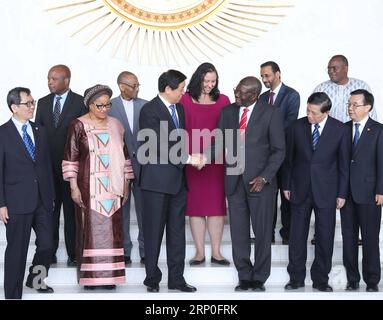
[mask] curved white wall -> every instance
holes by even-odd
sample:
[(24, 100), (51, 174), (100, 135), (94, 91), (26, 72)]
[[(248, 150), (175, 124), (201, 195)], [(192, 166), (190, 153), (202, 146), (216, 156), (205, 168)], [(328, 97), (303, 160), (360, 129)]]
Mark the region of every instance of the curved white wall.
[[(249, 75), (259, 76), (259, 65), (266, 60), (275, 60), (281, 67), (283, 81), (300, 92), (302, 101), (300, 115), (305, 115), (305, 101), (312, 90), (318, 83), (328, 79), (326, 67), (329, 59), (332, 55), (342, 53), (350, 60), (349, 75), (366, 81), (371, 87), (375, 96), (379, 119), (383, 121), (383, 64), (380, 58), (383, 52), (383, 42), (381, 38), (383, 31), (383, 24), (382, 20), (383, 4), (382, 0), (293, 0), (295, 7), (287, 10), (288, 14), (280, 23), (251, 44), (236, 52), (212, 61), (216, 66), (220, 75), (220, 90), (233, 99), (232, 89), (242, 77)], [(156, 93), (158, 74), (170, 67), (183, 71), (189, 78), (197, 65), (160, 67), (142, 66), (112, 58), (103, 52), (98, 53), (93, 48), (83, 45), (78, 37), (70, 38), (64, 26), (55, 24), (54, 18), (42, 10), (44, 1), (38, 0), (0, 0), (1, 17), (0, 22), (1, 38), (0, 61), (0, 123), (6, 122), (10, 115), (6, 103), (6, 95), (9, 89), (20, 85), (30, 87), (35, 99), (47, 94), (46, 75), (50, 65), (61, 63), (67, 64), (72, 70), (71, 89), (82, 94), (86, 88), (96, 83), (109, 84), (117, 94), (116, 77), (121, 70), (130, 70), (137, 74), (142, 85), (140, 96), (150, 100)]]

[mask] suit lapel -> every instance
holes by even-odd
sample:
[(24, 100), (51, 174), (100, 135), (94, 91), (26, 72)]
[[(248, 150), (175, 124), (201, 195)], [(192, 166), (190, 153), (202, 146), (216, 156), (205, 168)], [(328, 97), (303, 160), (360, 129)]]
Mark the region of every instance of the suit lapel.
[(134, 122), (134, 126), (133, 131), (134, 129), (133, 135), (136, 137), (138, 133), (139, 126), (139, 122), (140, 108), (136, 100), (137, 99), (133, 100), (134, 113), (134, 117), (133, 122)]
[(281, 103), (285, 95), (286, 91), (285, 85), (282, 83), (281, 87), (279, 91), (276, 99), (274, 103), (274, 106), (278, 108), (279, 109), (281, 109)]
[[(61, 124), (63, 119), (64, 119), (66, 114), (67, 114), (70, 107), (73, 103), (74, 96), (71, 91), (70, 89), (67, 96), (67, 97), (63, 106), (62, 107), (62, 112), (61, 112), (57, 126), (57, 128), (60, 127)], [(53, 111), (52, 113), (52, 124), (53, 122)], [(52, 111), (52, 108), (51, 109)]]
[(316, 150), (320, 149), (323, 144), (325, 144), (326, 139), (331, 136), (332, 126), (332, 122), (331, 124), (332, 119), (329, 117), (328, 117), (324, 127), (322, 130), (322, 133), (320, 134), (318, 142), (316, 146)]
[[(14, 141), (14, 145), (19, 149), (21, 153), (24, 153), (25, 157), (27, 157), (30, 161), (34, 162), (33, 161), (27, 150), (22, 138), (15, 125), (12, 120), (9, 120), (8, 122), (9, 128), (11, 135), (10, 135)], [(33, 127), (35, 125), (31, 123), (32, 129)], [(34, 135), (34, 139), (36, 136), (37, 135)], [(36, 141), (35, 139), (35, 143), (36, 145)]]
[(180, 128), (184, 129), (185, 127), (185, 121), (184, 110), (181, 104), (177, 103), (176, 106)]
[[(374, 124), (370, 118), (367, 121), (365, 126), (362, 132), (361, 132), (359, 140), (355, 148), (355, 150), (353, 150), (353, 156), (355, 156), (358, 152), (360, 148), (360, 146), (366, 143), (368, 143), (370, 133), (372, 133), (374, 128)], [(351, 126), (352, 128), (353, 124), (351, 121)], [(351, 139), (353, 140), (353, 133), (352, 135), (351, 133), (352, 137)]]

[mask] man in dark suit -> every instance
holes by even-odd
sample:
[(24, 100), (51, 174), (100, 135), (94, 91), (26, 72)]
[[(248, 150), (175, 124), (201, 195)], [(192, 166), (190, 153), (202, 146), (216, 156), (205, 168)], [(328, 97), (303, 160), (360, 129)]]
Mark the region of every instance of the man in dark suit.
[(158, 81), (159, 95), (143, 106), (139, 119), (140, 131), (138, 137), (139, 142), (148, 137), (150, 139), (141, 145), (138, 151), (138, 161), (142, 164), (139, 181), (143, 197), (143, 208), (142, 215), (145, 249), (145, 261), (146, 277), (144, 282), (149, 292), (158, 292), (162, 274), (158, 266), (158, 261), (164, 229), (166, 226), (166, 240), (168, 275), (168, 288), (186, 292), (195, 292), (196, 288), (187, 284), (184, 278), (185, 242), (185, 229), (186, 183), (184, 168), (186, 163), (195, 163), (185, 150), (184, 129), (185, 122), (183, 106), (178, 103), (184, 92), (186, 76), (175, 70), (169, 70), (160, 76)]
[(86, 110), (83, 101), (83, 97), (71, 91), (69, 88), (71, 73), (68, 67), (64, 65), (56, 65), (51, 68), (48, 73), (48, 86), (51, 93), (38, 101), (38, 107), (35, 121), (37, 125), (46, 127), (53, 170), (54, 183), (56, 198), (53, 219), (53, 232), (54, 246), (53, 250), (52, 263), (57, 263), (57, 258), (56, 253), (59, 243), (59, 231), (61, 206), (63, 206), (64, 216), (64, 227), (65, 243), (68, 256), (67, 266), (76, 266), (75, 257), (75, 226), (74, 205), (71, 196), (69, 183), (63, 180), (61, 163), (62, 163), (67, 134), (67, 130), (71, 121), (86, 113)]
[(124, 71), (119, 74), (117, 79), (117, 83), (121, 92), (120, 96), (111, 100), (112, 106), (109, 115), (120, 120), (124, 127), (125, 131), (125, 142), (128, 148), (129, 156), (131, 160), (135, 179), (131, 181), (128, 200), (123, 207), (124, 248), (125, 264), (131, 264), (131, 257), (132, 243), (130, 233), (130, 217), (131, 195), (131, 191), (133, 191), (135, 210), (138, 224), (139, 234), (138, 232), (139, 253), (143, 264), (145, 260), (144, 245), (144, 241), (142, 229), (142, 192), (138, 182), (140, 167), (136, 155), (138, 147), (137, 136), (139, 129), (139, 117), (142, 106), (148, 101), (138, 98), (139, 84), (137, 76), (129, 71)]
[(44, 280), (47, 276), (52, 253), (52, 214), (54, 201), (53, 180), (50, 168), (50, 160), (46, 134), (46, 130), (29, 121), (34, 116), (35, 103), (28, 88), (17, 87), (8, 92), (7, 103), (13, 115), (11, 119), (0, 127), (0, 219), (6, 226), (7, 247), (5, 252), (4, 275), (4, 290), (6, 299), (21, 299), (25, 269), (30, 238), (32, 227), (36, 235), (36, 250), (25, 286), (36, 289), (39, 293), (53, 293), (53, 289), (45, 284)]
[[(258, 99), (262, 86), (261, 82), (256, 77), (246, 77), (239, 82), (234, 92), (236, 102), (222, 109), (218, 127), (223, 135), (215, 135), (215, 144), (204, 152), (205, 161), (215, 158), (225, 150), (225, 163), (226, 167), (225, 182), (225, 192), (228, 200), (230, 219), (230, 227), (233, 259), (238, 272), (239, 284), (235, 287), (235, 291), (245, 291), (249, 289), (256, 291), (265, 291), (264, 284), (270, 275), (271, 265), (271, 233), (273, 217), (273, 204), (277, 186), (276, 174), (285, 157), (285, 141), (282, 118), (277, 108), (261, 102)], [(255, 235), (255, 248), (254, 265), (250, 259), (251, 249), (250, 242), (250, 221)]]
[[(281, 80), (281, 72), (278, 64), (273, 61), (267, 61), (260, 66), (260, 72), (262, 80), (266, 88), (270, 89), (260, 95), (259, 100), (260, 102), (267, 103), (276, 107), (281, 113), (283, 117), (283, 125), (285, 133), (291, 125), (298, 117), (300, 102), (300, 96), (298, 92), (292, 88), (285, 85)], [(291, 214), (289, 201), (285, 198), (282, 189), (282, 173), (280, 168), (277, 174), (278, 189), (280, 190), (281, 204), (281, 219), (282, 227), (280, 230), (283, 244), (288, 244), (289, 236)], [(272, 242), (275, 243), (275, 229), (277, 218), (277, 200), (278, 192), (277, 190), (274, 209), (274, 217), (272, 233)]]
[(348, 190), (350, 147), (348, 129), (344, 124), (328, 115), (331, 108), (331, 100), (325, 93), (319, 92), (311, 95), (307, 102), (307, 117), (299, 119), (292, 125), (287, 137), (287, 147), (286, 158), (283, 168), (283, 192), (291, 204), (291, 221), (289, 245), (289, 263), (287, 269), (291, 280), (286, 284), (285, 289), (290, 290), (297, 289), (305, 286), (307, 250), (307, 242), (311, 213), (314, 208), (315, 215), (315, 232), (316, 236), (315, 257), (311, 269), (311, 277), (314, 289), (331, 293), (332, 288), (328, 283), (328, 275), (331, 270), (335, 227), (336, 209), (340, 209), (344, 205)]
[(348, 139), (352, 142), (352, 154), (350, 168), (350, 192), (345, 205), (341, 210), (341, 217), (343, 244), (343, 263), (346, 269), (348, 283), (346, 289), (348, 291), (358, 290), (359, 286), (360, 276), (358, 268), (358, 240), (359, 226), (361, 231), (363, 251), (362, 269), (363, 279), (367, 285), (366, 292), (377, 292), (381, 275), (379, 237), (381, 222), (381, 206), (383, 202), (383, 125), (373, 120), (369, 116), (374, 104), (374, 96), (365, 89), (359, 89), (351, 92), (348, 105), (348, 113), (352, 120), (346, 123), (350, 130)]

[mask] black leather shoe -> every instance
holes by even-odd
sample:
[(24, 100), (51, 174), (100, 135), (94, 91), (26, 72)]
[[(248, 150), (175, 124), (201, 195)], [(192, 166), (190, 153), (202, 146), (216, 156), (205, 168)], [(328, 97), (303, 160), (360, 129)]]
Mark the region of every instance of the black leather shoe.
[(53, 255), (51, 260), (51, 264), (57, 264), (57, 256), (55, 255)]
[(26, 286), (32, 289), (34, 289), (39, 293), (54, 293), (54, 292), (53, 288), (45, 284), (41, 284), (43, 285), (41, 287), (36, 289), (36, 288), (33, 287), (32, 282), (27, 281)]
[(357, 282), (351, 281), (349, 282), (348, 282), (345, 290), (348, 291), (354, 291), (358, 289), (359, 289), (359, 283)]
[(275, 234), (273, 234), (272, 237), (271, 243), (274, 244), (275, 244)]
[(102, 285), (101, 284), (100, 289), (107, 290), (114, 290), (116, 289), (116, 285)]
[(251, 237), (250, 240), (251, 243), (255, 243), (255, 237)]
[(316, 244), (316, 241), (315, 236), (314, 236), (311, 241), (311, 244), (314, 245)]
[(168, 289), (173, 290), (178, 290), (182, 292), (194, 292), (198, 290), (193, 286), (190, 285), (186, 283), (183, 284), (174, 286), (168, 286)]
[(332, 292), (333, 290), (333, 288), (329, 285), (327, 283), (323, 283), (321, 284), (313, 284), (313, 288), (322, 292)]
[(153, 293), (155, 293), (159, 292), (159, 285), (157, 284), (153, 284), (155, 285), (147, 285), (147, 291)]
[(129, 257), (131, 256), (125, 256), (124, 259), (125, 265), (130, 265), (132, 262), (131, 258)]
[(145, 257), (141, 257), (140, 262), (141, 264), (145, 264)]
[(287, 290), (295, 290), (301, 288), (305, 286), (304, 282), (300, 282), (291, 280), (285, 285), (284, 289)]
[(367, 285), (366, 292), (378, 292), (379, 290), (378, 286), (376, 285)]
[(202, 260), (192, 259), (189, 261), (189, 265), (192, 266), (200, 265), (201, 264), (205, 262), (205, 256)]
[(67, 266), (70, 267), (75, 267), (77, 266), (77, 262), (75, 258), (68, 257), (67, 262)]
[(264, 283), (259, 281), (253, 281), (251, 287), (253, 291), (261, 292), (265, 291)]
[(239, 280), (239, 282), (237, 286), (235, 287), (235, 291), (246, 291), (250, 288), (252, 287), (252, 282), (248, 280)]
[(226, 259), (225, 258), (220, 260), (216, 259), (213, 257), (211, 257), (211, 263), (213, 263), (225, 266), (229, 266), (230, 264), (230, 262)]

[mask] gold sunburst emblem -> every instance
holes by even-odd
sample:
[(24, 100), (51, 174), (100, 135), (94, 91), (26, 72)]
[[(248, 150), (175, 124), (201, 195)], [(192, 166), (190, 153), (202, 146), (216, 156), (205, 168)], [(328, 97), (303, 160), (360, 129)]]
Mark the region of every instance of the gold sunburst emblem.
[(268, 30), (269, 26), (277, 24), (281, 18), (285, 16), (287, 8), (292, 7), (292, 3), (276, 3), (273, 1), (241, 0), (99, 0), (46, 0), (45, 9), (55, 15), (56, 22), (72, 28), (71, 36), (77, 35), (82, 37), (85, 44), (92, 44), (99, 50), (109, 50), (112, 56), (120, 57), (143, 64), (190, 64), (207, 60), (211, 60), (216, 56), (222, 56), (226, 53), (242, 47)]

